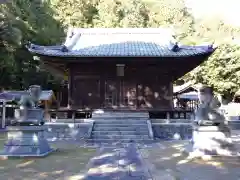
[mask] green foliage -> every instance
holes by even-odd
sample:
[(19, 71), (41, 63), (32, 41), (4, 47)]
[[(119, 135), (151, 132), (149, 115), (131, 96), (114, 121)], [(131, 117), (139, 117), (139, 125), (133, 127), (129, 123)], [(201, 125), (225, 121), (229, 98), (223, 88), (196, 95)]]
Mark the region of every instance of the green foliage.
[(40, 62), (33, 60), (32, 56), (25, 47), (25, 44), (29, 41), (45, 45), (49, 45), (53, 44), (60, 43), (64, 35), (62, 28), (60, 23), (53, 19), (53, 12), (49, 5), (48, 1), (35, 0), (37, 1), (25, 0), (26, 1), (19, 0), (15, 0), (1, 6), (0, 16), (1, 20), (0, 27), (0, 39), (1, 49), (0, 70), (1, 74), (0, 81), (0, 86), (6, 88), (20, 89), (27, 88), (31, 84), (41, 84), (45, 87), (48, 83), (49, 76), (46, 72), (39, 71)]
[(183, 77), (184, 80), (193, 80), (211, 85), (221, 94), (230, 94), (236, 91), (240, 86), (239, 82), (240, 78), (239, 47), (233, 43), (233, 38), (237, 39), (240, 34), (239, 30), (223, 23), (220, 19), (214, 18), (195, 20), (185, 7), (184, 0), (80, 0), (34, 0), (16, 0), (9, 3), (0, 5), (0, 38), (1, 52), (0, 66), (2, 75), (0, 77), (0, 85), (5, 87), (14, 88), (23, 88), (31, 84), (39, 83), (47, 85), (47, 82), (52, 82), (51, 86), (58, 83), (50, 74), (41, 69), (39, 61), (33, 60), (32, 55), (27, 52), (23, 45), (29, 40), (38, 44), (47, 45), (58, 44), (62, 42), (65, 36), (63, 31), (70, 26), (83, 28), (88, 27), (166, 27), (174, 29), (178, 40), (185, 44), (189, 44), (193, 45), (205, 42), (214, 42), (220, 46), (211, 58), (194, 70)]
[(65, 0), (51, 0), (51, 7), (54, 9), (55, 13), (54, 17), (65, 27), (71, 26), (78, 27), (93, 27), (92, 22), (94, 17), (97, 13), (97, 11), (96, 7), (98, 3), (98, 1), (92, 0)]
[(177, 37), (178, 40), (181, 40), (187, 36), (191, 36), (191, 35), (194, 31), (193, 27), (194, 23), (194, 19), (188, 12), (186, 6), (185, 8), (184, 0), (145, 0), (146, 3), (149, 8), (149, 19), (148, 26), (151, 27), (171, 27), (175, 30)]
[(223, 95), (229, 96), (235, 93), (240, 87), (240, 70), (240, 48), (238, 44), (234, 42), (234, 38), (238, 39), (240, 36), (240, 29), (234, 28), (230, 26), (225, 24), (219, 20), (215, 19), (209, 19), (204, 21), (200, 21), (195, 24), (196, 34), (194, 34), (193, 38), (195, 41), (200, 43), (206, 41), (215, 42), (218, 46), (218, 47), (214, 54), (205, 62), (191, 72), (187, 74), (183, 77), (186, 81), (190, 79), (199, 82), (210, 85), (214, 87), (215, 91)]
[(205, 84), (211, 85), (218, 93), (227, 95), (232, 94), (238, 90), (240, 86), (240, 63), (239, 59), (240, 47), (235, 45), (226, 44), (222, 44), (216, 51), (209, 59), (209, 60), (204, 63), (200, 66), (185, 76), (186, 79), (192, 79), (196, 81), (197, 82), (201, 82)]
[(97, 15), (94, 16), (94, 27), (145, 27), (147, 26), (148, 18), (148, 11), (145, 5), (142, 1), (136, 0), (123, 0), (121, 1), (117, 0), (111, 1), (113, 0), (100, 0), (97, 6)]

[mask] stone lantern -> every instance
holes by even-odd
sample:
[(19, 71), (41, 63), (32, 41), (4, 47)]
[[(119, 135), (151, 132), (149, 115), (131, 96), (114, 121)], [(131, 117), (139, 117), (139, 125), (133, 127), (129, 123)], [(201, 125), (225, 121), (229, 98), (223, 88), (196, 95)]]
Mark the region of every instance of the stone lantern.
[(54, 150), (50, 147), (47, 141), (44, 136), (44, 132), (47, 128), (44, 124), (44, 110), (38, 107), (38, 103), (41, 92), (41, 86), (34, 85), (29, 88), (28, 92), (29, 94), (25, 96), (22, 96), (20, 102), (19, 101), (20, 108), (15, 110), (15, 118), (11, 124), (11, 125), (7, 127), (7, 140), (4, 146), (4, 150), (0, 155), (3, 156), (13, 156), (17, 157), (26, 156), (44, 156), (48, 154)]

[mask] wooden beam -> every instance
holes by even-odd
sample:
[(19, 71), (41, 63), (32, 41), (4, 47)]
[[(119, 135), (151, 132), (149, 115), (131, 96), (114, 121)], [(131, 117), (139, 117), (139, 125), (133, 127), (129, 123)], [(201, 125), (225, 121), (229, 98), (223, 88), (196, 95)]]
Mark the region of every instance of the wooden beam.
[(3, 101), (2, 106), (2, 128), (5, 128), (6, 122), (6, 101)]
[(43, 64), (43, 65), (45, 69), (49, 70), (52, 74), (61, 78), (64, 79), (65, 77), (66, 72), (62, 69), (58, 67), (56, 67), (50, 64), (46, 63)]

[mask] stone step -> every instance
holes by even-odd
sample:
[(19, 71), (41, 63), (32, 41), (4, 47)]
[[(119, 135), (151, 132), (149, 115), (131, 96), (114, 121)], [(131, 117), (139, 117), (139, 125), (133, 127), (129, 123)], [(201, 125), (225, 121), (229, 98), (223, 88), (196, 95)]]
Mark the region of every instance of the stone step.
[(142, 128), (136, 127), (138, 128), (132, 127), (93, 127), (92, 131), (109, 131), (107, 132), (116, 131), (134, 131), (141, 132), (148, 131), (148, 128), (146, 127), (140, 127)]
[(92, 131), (92, 136), (107, 135), (149, 135), (149, 132), (147, 131)]
[(98, 113), (96, 111), (92, 113), (92, 117), (93, 119), (102, 118), (133, 118), (138, 119), (145, 118), (149, 118), (149, 113), (147, 112), (105, 112), (105, 111), (100, 113)]
[(96, 119), (95, 124), (147, 124), (147, 121), (145, 120), (124, 120), (126, 119), (120, 120), (114, 120), (110, 119), (112, 120), (97, 120)]
[(103, 126), (114, 127), (146, 127), (149, 125), (145, 124), (110, 124), (112, 123), (106, 124), (102, 124), (94, 123), (94, 126), (99, 127), (103, 127), (101, 126), (105, 127)]
[(102, 124), (94, 123), (94, 126), (97, 127), (147, 127), (147, 124), (110, 124), (112, 123), (108, 124)]
[(91, 136), (93, 140), (94, 139), (109, 139), (116, 140), (127, 139), (131, 140), (132, 139), (142, 139), (142, 140), (146, 139), (150, 139), (149, 135), (114, 135), (108, 134), (110, 135), (103, 135)]
[(87, 142), (85, 143), (93, 143), (91, 144), (98, 143), (104, 144), (107, 143), (105, 144), (109, 143), (109, 145), (115, 145), (113, 144), (124, 143), (122, 144), (127, 143), (125, 144), (130, 143), (140, 143), (144, 144), (153, 143), (154, 141), (155, 140), (147, 139), (123, 139), (117, 140), (113, 139), (115, 140), (109, 139), (89, 139), (85, 141)]
[(94, 124), (94, 126), (99, 127), (148, 127), (148, 125), (146, 124)]

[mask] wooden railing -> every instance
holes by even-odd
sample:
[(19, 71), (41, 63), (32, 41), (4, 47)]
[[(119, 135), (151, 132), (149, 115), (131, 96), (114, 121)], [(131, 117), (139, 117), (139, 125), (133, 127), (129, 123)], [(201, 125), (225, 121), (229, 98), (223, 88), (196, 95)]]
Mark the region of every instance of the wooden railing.
[(52, 109), (47, 112), (50, 114), (50, 119), (56, 119), (54, 120), (61, 119), (72, 119), (75, 123), (75, 119), (84, 119), (91, 118), (92, 116), (92, 112), (91, 110), (77, 109), (69, 109), (66, 108), (62, 109)]
[(150, 109), (149, 114), (149, 118), (152, 119), (189, 119), (193, 118), (194, 113), (192, 112), (194, 111), (188, 110), (155, 110), (151, 111)]

